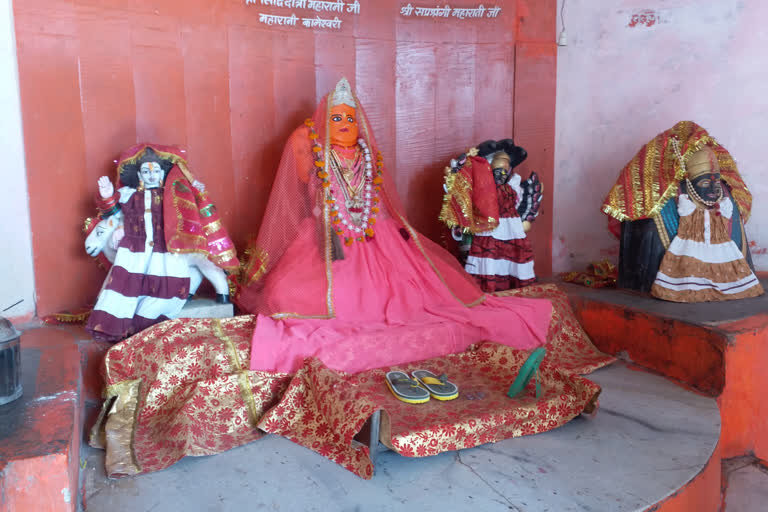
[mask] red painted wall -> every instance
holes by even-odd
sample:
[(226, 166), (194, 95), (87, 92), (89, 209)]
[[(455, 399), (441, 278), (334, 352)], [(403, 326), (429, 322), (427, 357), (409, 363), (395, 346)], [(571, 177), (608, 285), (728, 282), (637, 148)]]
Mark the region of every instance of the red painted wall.
[[(82, 220), (94, 213), (93, 201), (98, 175), (115, 173), (113, 161), (121, 150), (140, 140), (186, 147), (191, 169), (208, 187), (238, 247), (258, 230), (283, 144), (291, 130), (314, 111), (316, 102), (344, 74), (351, 80), (366, 107), (387, 164), (415, 226), (437, 241), (443, 232), (436, 219), (441, 203), (442, 168), (452, 156), (483, 140), (513, 135), (530, 153), (522, 173), (538, 170), (548, 191), (552, 191), (555, 97), (555, 0), (498, 0), (502, 11), (498, 19), (470, 20), (401, 17), (399, 0), (362, 0), (360, 15), (343, 14), (341, 31), (260, 25), (259, 13), (310, 15), (308, 11), (245, 4), (244, 0), (135, 0), (23, 0), (14, 4), (31, 216), (38, 315), (93, 302), (104, 275), (83, 252)], [(539, 275), (551, 272), (551, 217), (547, 206), (533, 233)], [(451, 1), (451, 7), (476, 7), (481, 1)]]

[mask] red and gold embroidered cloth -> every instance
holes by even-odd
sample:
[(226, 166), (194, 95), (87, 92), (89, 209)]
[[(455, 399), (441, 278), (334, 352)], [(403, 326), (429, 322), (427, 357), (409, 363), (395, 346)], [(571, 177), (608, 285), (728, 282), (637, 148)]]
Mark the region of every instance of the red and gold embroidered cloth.
[(573, 271), (561, 273), (560, 277), (563, 281), (574, 283), (593, 288), (615, 287), (618, 279), (618, 268), (608, 260), (601, 260), (588, 264), (586, 271)]
[(465, 232), (476, 234), (494, 229), (498, 226), (500, 217), (496, 186), (490, 164), (485, 158), (477, 156), (468, 156), (465, 164), (458, 172), (453, 173), (450, 168), (446, 169), (445, 182), (446, 193), (443, 200), (443, 204), (439, 218), (444, 223), (450, 228), (459, 227)]
[(105, 357), (106, 402), (91, 435), (91, 445), (107, 449), (107, 473), (113, 477), (164, 469), (187, 455), (211, 455), (260, 438), (264, 431), (282, 435), (331, 459), (363, 478), (371, 478), (374, 469), (366, 447), (352, 439), (375, 410), (382, 409), (382, 440), (401, 455), (417, 457), (550, 430), (595, 406), (600, 387), (577, 374), (590, 372), (614, 361), (593, 347), (576, 320), (564, 294), (552, 284), (515, 290), (507, 294), (550, 299), (555, 307), (548, 337), (548, 355), (539, 371), (544, 393), (536, 400), (531, 383), (526, 396), (513, 400), (504, 395), (529, 353), (488, 342), (465, 352), (396, 367), (407, 370), (422, 368), (446, 374), (460, 387), (460, 398), (450, 402), (432, 402), (416, 406), (397, 401), (388, 391), (383, 378), (386, 368), (350, 375), (330, 370), (311, 357), (295, 375), (249, 371), (247, 364), (255, 317), (247, 316), (224, 320), (171, 320), (153, 327), (113, 347)]
[(705, 129), (691, 121), (681, 121), (668, 130), (659, 134), (646, 144), (639, 151), (622, 170), (616, 183), (611, 189), (601, 208), (604, 213), (619, 221), (631, 221), (653, 217), (659, 214), (665, 203), (671, 198), (676, 196), (679, 182), (686, 177), (685, 169), (680, 160), (684, 161), (696, 151), (707, 145), (712, 148), (717, 156), (722, 179), (730, 186), (733, 197), (745, 222), (749, 219), (751, 207), (751, 195), (740, 175), (735, 162), (728, 151), (710, 136)]

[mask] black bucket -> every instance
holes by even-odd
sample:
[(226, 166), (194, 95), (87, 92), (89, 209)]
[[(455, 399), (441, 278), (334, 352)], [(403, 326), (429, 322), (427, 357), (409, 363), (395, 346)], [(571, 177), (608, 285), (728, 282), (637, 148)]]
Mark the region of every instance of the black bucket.
[(22, 395), (21, 376), (21, 367), (20, 360), (21, 356), (20, 343), (20, 334), (7, 318), (0, 317), (0, 406), (18, 399)]

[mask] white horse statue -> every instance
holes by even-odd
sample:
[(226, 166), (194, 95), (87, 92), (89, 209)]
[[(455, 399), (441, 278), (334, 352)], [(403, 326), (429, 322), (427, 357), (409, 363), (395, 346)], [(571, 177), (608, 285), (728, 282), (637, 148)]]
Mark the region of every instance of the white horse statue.
[[(218, 294), (229, 295), (229, 286), (225, 272), (202, 254), (192, 253), (181, 253), (175, 255), (187, 262), (190, 276), (190, 296), (196, 292), (204, 277), (210, 281)], [(110, 263), (114, 262), (117, 250), (112, 238), (118, 227), (122, 226), (123, 214), (119, 212), (97, 223), (87, 236), (85, 242), (85, 249), (89, 256), (96, 258), (101, 252)]]

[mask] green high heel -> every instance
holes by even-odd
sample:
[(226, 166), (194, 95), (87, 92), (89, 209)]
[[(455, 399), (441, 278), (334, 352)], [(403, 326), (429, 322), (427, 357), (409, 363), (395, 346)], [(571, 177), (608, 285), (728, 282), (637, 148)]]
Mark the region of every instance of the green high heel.
[(538, 368), (546, 354), (546, 348), (540, 347), (533, 351), (529, 356), (521, 368), (516, 378), (510, 387), (507, 396), (511, 398), (516, 398), (525, 388), (532, 377), (536, 376), (536, 396), (538, 399), (541, 395), (541, 387), (538, 375)]

